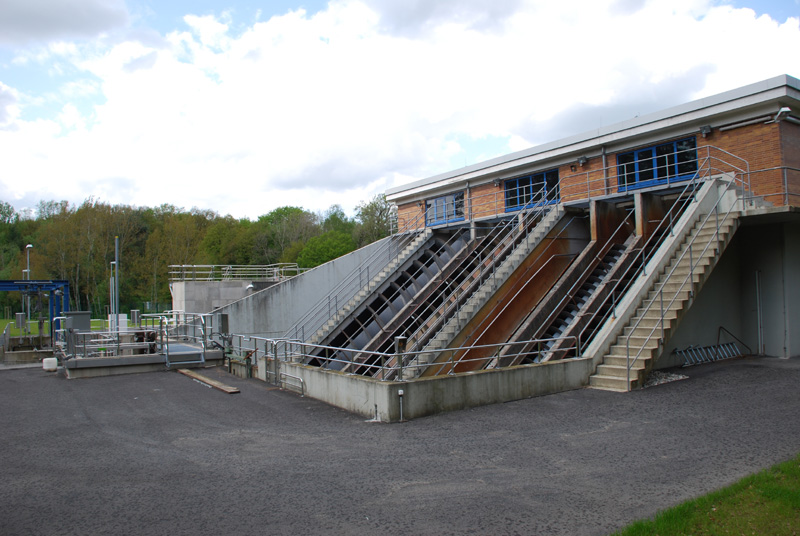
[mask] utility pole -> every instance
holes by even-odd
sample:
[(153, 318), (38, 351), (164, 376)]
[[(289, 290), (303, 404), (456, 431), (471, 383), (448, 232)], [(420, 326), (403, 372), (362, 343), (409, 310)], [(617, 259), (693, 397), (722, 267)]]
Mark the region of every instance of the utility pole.
[[(34, 246), (31, 244), (26, 245), (27, 268), (25, 271), (27, 277), (24, 279), (31, 280), (30, 263), (30, 251)], [(27, 309), (27, 320), (30, 321), (30, 288), (29, 286), (26, 293)], [(27, 325), (26, 330), (27, 332)]]

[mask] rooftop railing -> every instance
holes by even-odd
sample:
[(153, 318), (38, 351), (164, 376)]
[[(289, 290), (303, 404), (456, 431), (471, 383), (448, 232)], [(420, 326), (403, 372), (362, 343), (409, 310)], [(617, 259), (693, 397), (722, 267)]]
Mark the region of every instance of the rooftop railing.
[(308, 268), (301, 268), (295, 263), (278, 263), (267, 265), (169, 265), (169, 280), (174, 282), (191, 281), (223, 281), (244, 280), (274, 282), (279, 282), (303, 273)]

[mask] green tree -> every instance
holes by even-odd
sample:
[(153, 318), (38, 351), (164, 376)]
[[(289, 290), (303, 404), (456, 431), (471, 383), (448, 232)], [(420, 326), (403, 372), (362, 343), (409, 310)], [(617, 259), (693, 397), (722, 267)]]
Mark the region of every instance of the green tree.
[(348, 218), (341, 206), (337, 204), (330, 207), (327, 211), (322, 214), (320, 218), (321, 222), (321, 227), (323, 232), (336, 231), (352, 234), (353, 231), (356, 225), (355, 221)]
[(250, 258), (252, 254), (252, 236), (249, 232), (252, 223), (247, 219), (237, 220), (229, 215), (224, 217), (216, 218), (209, 226), (199, 246), (199, 262), (205, 264), (220, 264), (243, 265), (250, 264)]
[(389, 235), (391, 231), (390, 226), (390, 220), (392, 212), (392, 206), (386, 199), (385, 195), (380, 194), (375, 196), (369, 202), (361, 202), (356, 208), (356, 220), (357, 224), (354, 230), (353, 235), (359, 247), (363, 246), (381, 239)]
[(356, 249), (356, 243), (350, 234), (339, 231), (328, 231), (319, 236), (310, 238), (303, 249), (298, 255), (297, 262), (301, 267), (308, 268), (312, 268), (346, 254)]
[(320, 230), (314, 214), (298, 207), (287, 207), (278, 208), (259, 218), (252, 226), (253, 253), (252, 260), (253, 264), (270, 264), (278, 262), (285, 250), (297, 242), (304, 243), (310, 238), (319, 234)]

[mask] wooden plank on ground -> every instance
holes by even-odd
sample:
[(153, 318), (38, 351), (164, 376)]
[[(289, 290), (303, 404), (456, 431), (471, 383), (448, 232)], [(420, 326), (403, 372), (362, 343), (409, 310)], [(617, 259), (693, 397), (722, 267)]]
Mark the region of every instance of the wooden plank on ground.
[(240, 391), (238, 388), (226, 385), (220, 382), (207, 377), (188, 369), (178, 369), (178, 372), (226, 393), (231, 394), (239, 393)]

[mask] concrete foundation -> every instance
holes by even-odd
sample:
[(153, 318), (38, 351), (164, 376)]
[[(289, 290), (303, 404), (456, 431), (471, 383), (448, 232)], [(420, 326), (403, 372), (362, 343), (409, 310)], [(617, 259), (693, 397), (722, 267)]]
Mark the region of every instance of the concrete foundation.
[(41, 362), (44, 358), (53, 357), (53, 349), (12, 351), (6, 351), (0, 346), (0, 362), (6, 365), (24, 364)]
[[(385, 381), (297, 364), (260, 358), (257, 375), (259, 379), (273, 381), (276, 371), (301, 379), (305, 395), (368, 418), (388, 422), (396, 422), (402, 420), (417, 418), (444, 412), (521, 399), (581, 388), (585, 386), (592, 371), (592, 359), (584, 358), (465, 373), (448, 376), (427, 378), (406, 382)], [(297, 385), (293, 378), (283, 378), (296, 389)]]
[[(86, 378), (159, 371), (166, 370), (166, 359), (164, 355), (156, 354), (115, 357), (77, 358), (68, 360), (62, 365), (68, 379)], [(193, 368), (218, 365), (222, 363), (222, 350), (214, 350), (206, 352), (206, 364), (191, 363), (181, 364), (176, 356), (172, 358), (171, 368)]]

